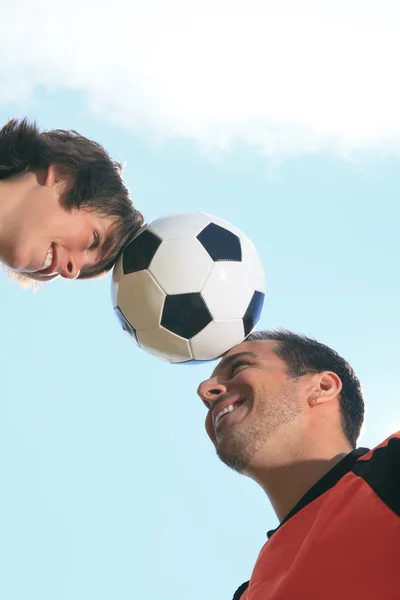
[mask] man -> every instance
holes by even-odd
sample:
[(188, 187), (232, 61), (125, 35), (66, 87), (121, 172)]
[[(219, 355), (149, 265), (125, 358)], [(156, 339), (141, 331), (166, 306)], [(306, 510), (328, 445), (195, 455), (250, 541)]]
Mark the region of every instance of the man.
[(242, 585), (234, 595), (234, 600), (344, 600), (358, 598), (365, 600), (394, 600), (400, 597), (400, 431), (372, 450), (355, 447), (364, 416), (364, 403), (360, 383), (349, 364), (332, 349), (309, 338), (281, 330), (274, 332), (258, 332), (228, 352), (218, 365), (210, 379), (200, 384), (198, 392), (208, 411), (206, 429), (222, 462), (255, 480), (266, 492), (280, 522), (279, 528), (268, 532), (268, 540), (259, 555), (249, 582)]
[(129, 239), (143, 223), (143, 216), (134, 207), (122, 177), (122, 169), (120, 164), (112, 160), (103, 147), (73, 131), (57, 130), (40, 132), (34, 123), (23, 120), (12, 119), (0, 131), (0, 262), (20, 280), (33, 279), (39, 281), (48, 281), (58, 276), (70, 279), (95, 277), (108, 271)]

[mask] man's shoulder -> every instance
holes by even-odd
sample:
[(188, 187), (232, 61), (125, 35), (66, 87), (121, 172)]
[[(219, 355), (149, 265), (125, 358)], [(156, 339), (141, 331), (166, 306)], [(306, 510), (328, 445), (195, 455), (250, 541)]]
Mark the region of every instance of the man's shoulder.
[[(366, 484), (374, 490), (375, 494), (394, 512), (400, 516), (400, 431), (397, 431), (388, 437), (378, 445), (369, 450), (368, 448), (355, 450), (352, 454), (355, 455), (359, 454), (357, 459), (353, 458), (350, 468), (350, 472), (363, 479)], [(243, 600), (247, 597), (245, 593), (250, 583), (245, 581), (236, 591), (232, 600)], [(341, 477), (338, 481), (343, 481)]]
[(248, 581), (244, 583), (236, 590), (232, 600), (243, 600), (243, 595), (244, 593), (247, 589), (249, 585), (249, 581)]
[[(370, 453), (373, 453), (378, 450), (388, 448), (390, 445), (392, 449), (398, 445), (396, 444), (400, 442), (400, 430), (398, 430), (387, 437), (379, 444), (374, 447), (370, 450)], [(363, 456), (362, 459), (365, 459), (365, 456)]]
[(355, 474), (363, 479), (374, 491), (385, 504), (398, 515), (400, 515), (400, 431), (397, 431), (365, 454), (359, 457), (352, 470)]
[(380, 443), (359, 457), (356, 464), (369, 463), (372, 465), (376, 465), (383, 460), (389, 461), (394, 460), (394, 461), (399, 460), (400, 456), (400, 430), (395, 432), (386, 438)]

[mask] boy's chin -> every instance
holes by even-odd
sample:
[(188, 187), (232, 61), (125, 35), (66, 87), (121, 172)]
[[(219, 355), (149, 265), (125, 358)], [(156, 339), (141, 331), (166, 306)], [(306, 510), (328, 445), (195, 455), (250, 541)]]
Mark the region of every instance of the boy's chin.
[(15, 274), (19, 279), (19, 277), (30, 280), (40, 282), (48, 282), (53, 280), (60, 276), (58, 275), (60, 274), (55, 274), (47, 275), (41, 274), (38, 272), (31, 272), (17, 271), (19, 272), (15, 272)]
[(60, 276), (58, 274), (44, 275), (32, 273), (28, 273), (28, 274), (22, 276), (24, 276), (35, 281), (44, 282), (48, 282), (53, 280)]

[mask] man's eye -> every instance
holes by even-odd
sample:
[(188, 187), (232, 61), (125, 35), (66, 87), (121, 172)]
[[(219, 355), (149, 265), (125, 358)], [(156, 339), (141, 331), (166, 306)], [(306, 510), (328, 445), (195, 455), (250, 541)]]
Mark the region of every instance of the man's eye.
[(231, 368), (231, 375), (233, 375), (240, 366), (247, 366), (250, 364), (246, 361), (238, 361), (234, 363), (233, 364)]
[(91, 251), (97, 249), (99, 246), (99, 236), (97, 232), (95, 230), (93, 233), (94, 237), (93, 242), (89, 249)]

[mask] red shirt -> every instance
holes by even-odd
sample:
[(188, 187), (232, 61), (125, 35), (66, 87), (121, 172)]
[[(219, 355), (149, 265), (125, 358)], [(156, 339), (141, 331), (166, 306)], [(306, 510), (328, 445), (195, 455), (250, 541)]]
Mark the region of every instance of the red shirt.
[(400, 600), (400, 431), (373, 449), (359, 448), (345, 457), (311, 488), (289, 514), (276, 530), (268, 533), (268, 540), (259, 554), (250, 581), (242, 585), (235, 594), (233, 600), (328, 600)]

